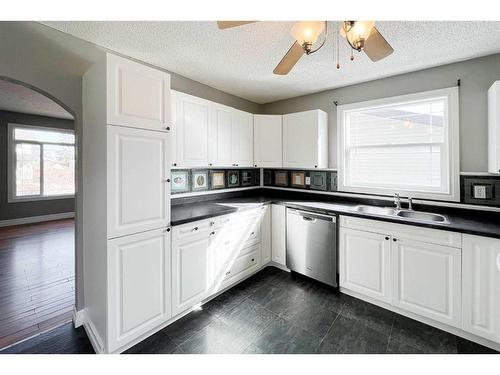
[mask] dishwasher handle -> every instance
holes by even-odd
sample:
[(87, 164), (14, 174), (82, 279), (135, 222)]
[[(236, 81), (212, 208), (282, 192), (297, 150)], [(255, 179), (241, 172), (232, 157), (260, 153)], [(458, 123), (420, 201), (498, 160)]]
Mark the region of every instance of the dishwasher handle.
[(302, 220), (313, 222), (317, 220), (330, 221), (334, 223), (336, 222), (336, 217), (332, 216), (315, 213), (311, 212), (298, 210), (289, 208), (288, 213), (300, 216), (304, 219)]

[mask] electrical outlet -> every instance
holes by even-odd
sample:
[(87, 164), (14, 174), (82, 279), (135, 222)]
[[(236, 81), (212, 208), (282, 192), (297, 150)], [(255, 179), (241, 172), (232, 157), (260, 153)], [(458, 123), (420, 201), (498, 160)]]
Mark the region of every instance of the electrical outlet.
[(474, 185), (474, 189), (473, 198), (478, 199), (486, 199), (486, 186), (484, 185)]

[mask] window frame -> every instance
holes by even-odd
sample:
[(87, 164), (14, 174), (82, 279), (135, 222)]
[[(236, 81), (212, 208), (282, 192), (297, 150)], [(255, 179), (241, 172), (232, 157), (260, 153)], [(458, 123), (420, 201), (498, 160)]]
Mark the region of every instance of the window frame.
[[(459, 91), (457, 86), (448, 88), (428, 91), (405, 95), (395, 96), (337, 106), (337, 126), (338, 134), (337, 138), (338, 184), (339, 191), (354, 193), (391, 196), (397, 193), (404, 197), (408, 197), (433, 200), (459, 202), (460, 198), (459, 120)], [(392, 105), (398, 105), (407, 104), (439, 98), (446, 97), (447, 101), (447, 107), (448, 127), (445, 135), (447, 140), (446, 145), (447, 151), (446, 156), (448, 160), (448, 192), (435, 192), (401, 189), (368, 187), (350, 186), (345, 184), (346, 173), (345, 124), (346, 114), (354, 111), (375, 109)]]
[[(62, 194), (46, 196), (43, 195), (43, 191), (44, 173), (43, 169), (44, 165), (43, 156), (43, 144), (66, 146), (73, 146), (75, 151), (75, 173), (76, 171), (76, 137), (73, 144), (53, 142), (23, 141), (16, 141), (14, 138), (14, 131), (16, 128), (20, 128), (61, 132), (70, 133), (75, 135), (75, 131), (71, 129), (67, 129), (47, 126), (38, 126), (14, 123), (7, 123), (8, 133), (7, 146), (8, 150), (8, 203), (12, 203), (49, 200), (68, 199), (75, 197), (75, 193), (72, 194)], [(38, 145), (40, 146), (40, 195), (15, 196), (16, 186), (16, 158), (15, 145), (18, 143), (24, 143)], [(75, 182), (75, 191), (76, 193), (76, 180)]]

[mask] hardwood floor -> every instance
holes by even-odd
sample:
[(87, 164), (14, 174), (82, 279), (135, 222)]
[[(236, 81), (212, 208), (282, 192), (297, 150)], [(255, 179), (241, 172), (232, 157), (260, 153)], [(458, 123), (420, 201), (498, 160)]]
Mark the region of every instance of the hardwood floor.
[(74, 245), (74, 219), (0, 228), (0, 349), (27, 338), (48, 330), (71, 320), (75, 296)]

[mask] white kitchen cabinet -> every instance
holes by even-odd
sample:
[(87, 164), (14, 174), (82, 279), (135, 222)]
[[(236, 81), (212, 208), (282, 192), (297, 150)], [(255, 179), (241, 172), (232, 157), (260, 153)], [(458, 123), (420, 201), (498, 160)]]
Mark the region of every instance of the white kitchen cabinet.
[(235, 109), (232, 109), (232, 162), (231, 166), (240, 167), (253, 167), (253, 114)]
[(340, 286), (379, 300), (390, 303), (391, 301), (391, 240), (390, 235), (363, 231), (346, 228), (341, 227), (339, 231), (339, 260)]
[(108, 286), (108, 338), (108, 351), (112, 352), (131, 341), (147, 333), (152, 329), (171, 318), (171, 299), (170, 232), (161, 229), (118, 238), (108, 241)]
[(226, 167), (235, 164), (233, 161), (233, 149), (232, 145), (233, 137), (233, 118), (232, 109), (233, 108), (216, 103), (211, 103), (210, 106), (211, 114), (211, 118), (209, 130), (209, 165), (216, 167)]
[(286, 266), (286, 207), (281, 205), (271, 204), (272, 238), (272, 261), (282, 266)]
[(496, 239), (463, 234), (462, 273), (462, 294), (463, 330), (484, 338), (500, 343), (500, 240)]
[(172, 90), (173, 92), (173, 114), (175, 115), (172, 127), (173, 133), (174, 145), (172, 159), (172, 166), (193, 167), (205, 167), (209, 165), (209, 135), (211, 119), (211, 102), (200, 98)]
[(282, 167), (283, 163), (282, 146), (283, 148), (282, 115), (254, 115), (254, 167)]
[(262, 264), (264, 265), (271, 262), (272, 252), (272, 242), (271, 244), (272, 239), (271, 218), (271, 205), (267, 205), (263, 208), (264, 212), (261, 218), (261, 237), (262, 259)]
[(393, 305), (422, 316), (456, 327), (461, 327), (461, 249), (406, 239), (395, 233), (393, 237), (392, 247), (393, 283)]
[(317, 110), (301, 112), (283, 115), (283, 167), (294, 168), (328, 168), (328, 116), (325, 111)]
[(115, 237), (168, 226), (170, 218), (170, 184), (167, 180), (169, 172), (169, 135), (165, 133), (153, 132), (145, 130), (114, 126), (107, 126), (107, 182), (108, 186), (107, 195), (108, 213), (107, 218), (108, 238)]
[(500, 173), (500, 81), (496, 81), (488, 90), (488, 171), (491, 173)]
[(174, 226), (174, 238), (172, 248), (172, 312), (174, 316), (190, 308), (203, 300), (210, 295), (212, 284), (211, 266), (212, 260), (212, 256), (210, 250), (210, 237), (209, 233), (196, 234), (188, 237), (184, 240), (180, 242), (176, 241), (176, 229)]
[(117, 125), (161, 131), (166, 131), (170, 124), (170, 75), (164, 72), (118, 56), (106, 54), (107, 64), (107, 124)]

